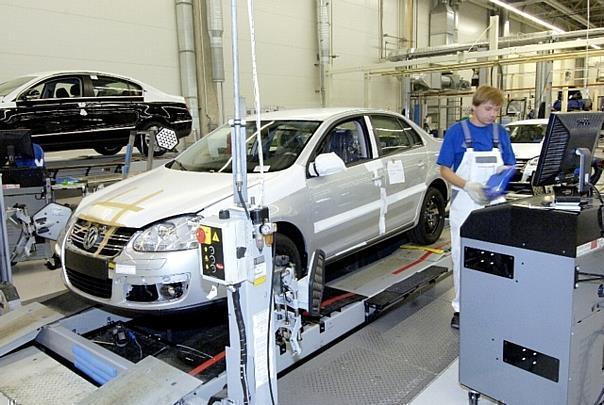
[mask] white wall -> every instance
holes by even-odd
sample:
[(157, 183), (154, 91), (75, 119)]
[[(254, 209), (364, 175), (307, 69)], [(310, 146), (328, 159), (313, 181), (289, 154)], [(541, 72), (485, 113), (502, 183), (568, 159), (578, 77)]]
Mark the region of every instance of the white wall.
[[(318, 76), (318, 69), (315, 65), (317, 52), (315, 1), (283, 0), (276, 2), (272, 0), (256, 0), (254, 13), (258, 78), (260, 90), (260, 99), (262, 107), (285, 107), (289, 108), (317, 106), (321, 101), (316, 91), (319, 87)], [(252, 81), (251, 49), (248, 19), (247, 2), (238, 2), (238, 35), (241, 96), (245, 97), (247, 109), (252, 109), (254, 105)], [(225, 109), (227, 116), (233, 113), (232, 55), (231, 44), (231, 9), (229, 0), (223, 0), (224, 32), (225, 84), (224, 82)]]
[[(103, 70), (132, 76), (170, 93), (180, 94), (175, 8), (175, 0), (0, 0), (0, 34), (3, 39), (0, 43), (0, 82), (21, 74), (38, 71), (85, 68)], [(264, 108), (320, 107), (316, 6), (316, 0), (255, 0), (256, 43), (261, 103)], [(400, 110), (400, 84), (398, 79), (390, 77), (373, 77), (367, 83), (359, 68), (380, 62), (380, 50), (378, 0), (332, 0), (330, 4), (332, 61), (329, 70), (353, 69), (357, 72), (328, 76), (328, 106), (368, 106)], [(253, 108), (250, 47), (246, 2), (238, 1), (241, 94), (245, 97), (248, 108)], [(469, 43), (483, 37), (487, 22), (487, 9), (470, 2), (463, 2), (460, 7), (458, 41)], [(226, 116), (233, 114), (230, 0), (223, 0), (226, 81), (223, 85)], [(400, 37), (403, 30), (401, 17), (403, 0), (384, 0), (383, 33)], [(422, 48), (428, 45), (430, 0), (415, 0), (417, 29), (413, 46)], [(512, 87), (529, 87), (534, 85), (533, 66), (528, 66), (509, 69), (515, 73)], [(513, 21), (512, 32), (534, 30)]]
[(22, 74), (52, 70), (81, 69), (90, 69), (118, 73), (134, 77), (169, 93), (180, 94), (175, 8), (174, 0), (124, 0), (0, 0), (0, 74), (0, 82)]
[[(360, 0), (339, 0), (332, 2), (332, 54), (337, 57), (332, 60), (331, 68), (335, 70), (359, 67), (380, 63), (380, 47), (378, 1)], [(363, 73), (358, 72), (347, 74), (340, 74), (332, 76), (330, 84), (329, 101), (330, 106), (363, 106), (383, 108), (394, 110), (400, 110), (400, 87), (398, 79), (389, 77), (373, 77), (369, 80), (366, 96), (364, 77)], [(399, 35), (398, 21), (399, 9), (397, 0), (385, 0), (384, 4), (383, 17), (383, 32), (395, 36)]]

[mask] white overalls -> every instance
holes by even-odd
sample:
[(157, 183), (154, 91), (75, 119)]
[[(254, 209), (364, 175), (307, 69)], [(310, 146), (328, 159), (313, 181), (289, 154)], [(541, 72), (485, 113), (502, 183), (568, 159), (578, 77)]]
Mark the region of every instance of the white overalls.
[[(493, 149), (489, 151), (474, 151), (472, 147), (472, 137), (466, 120), (461, 122), (464, 135), (464, 140), (466, 149), (461, 162), (455, 173), (468, 182), (477, 182), (484, 185), (491, 175), (495, 174), (498, 167), (503, 165), (502, 155), (500, 150), (499, 133), (498, 125), (492, 123), (493, 131)], [(462, 264), (460, 228), (471, 212), (485, 206), (475, 203), (466, 191), (457, 187), (453, 186), (449, 215), (451, 234), (451, 242), (454, 284), (456, 294), (452, 304), (454, 312), (459, 312), (460, 282), (460, 275)], [(506, 199), (502, 197), (489, 204), (501, 203)]]

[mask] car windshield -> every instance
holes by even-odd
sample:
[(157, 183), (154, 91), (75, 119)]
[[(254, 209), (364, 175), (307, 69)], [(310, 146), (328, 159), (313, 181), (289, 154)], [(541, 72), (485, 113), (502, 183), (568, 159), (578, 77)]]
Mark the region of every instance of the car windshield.
[[(261, 122), (261, 135), (263, 148), (264, 172), (272, 172), (282, 170), (293, 164), (306, 144), (321, 123), (316, 121), (302, 121), (276, 120)], [(209, 172), (223, 172), (228, 173), (232, 171), (232, 162), (231, 153), (232, 149), (231, 136), (231, 128), (225, 124), (194, 144), (173, 161), (166, 166), (175, 170)], [(246, 138), (247, 172), (260, 172), (256, 129), (256, 123), (248, 121), (246, 127)]]
[(17, 88), (29, 81), (33, 79), (36, 76), (23, 76), (1, 83), (0, 84), (0, 97), (5, 96), (10, 93)]
[(524, 125), (511, 125), (506, 128), (510, 134), (510, 138), (512, 143), (540, 143), (544, 136), (548, 124), (526, 124)]

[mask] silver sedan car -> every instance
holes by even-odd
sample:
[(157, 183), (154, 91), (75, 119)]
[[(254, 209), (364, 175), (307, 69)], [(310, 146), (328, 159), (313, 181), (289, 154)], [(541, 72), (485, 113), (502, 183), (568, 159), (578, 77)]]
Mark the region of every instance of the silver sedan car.
[[(280, 111), (261, 115), (261, 143), (257, 142), (255, 119), (250, 116), (247, 121), (247, 142), (248, 196), (269, 206), (271, 220), (277, 224), (276, 254), (288, 254), (301, 275), (305, 273), (311, 253), (320, 248), (331, 261), (366, 248), (388, 237), (408, 231), (415, 243), (430, 244), (440, 237), (444, 224), (445, 206), (450, 193), (435, 164), (441, 143), (401, 115), (383, 110), (339, 108)], [(123, 309), (141, 311), (170, 311), (199, 306), (225, 296), (222, 288), (201, 279), (198, 244), (195, 233), (202, 218), (233, 205), (230, 127), (224, 125), (203, 138), (164, 166), (106, 188), (84, 199), (73, 216), (60, 245), (65, 283), (72, 291), (92, 301)], [(264, 154), (263, 174), (260, 173), (259, 150)]]

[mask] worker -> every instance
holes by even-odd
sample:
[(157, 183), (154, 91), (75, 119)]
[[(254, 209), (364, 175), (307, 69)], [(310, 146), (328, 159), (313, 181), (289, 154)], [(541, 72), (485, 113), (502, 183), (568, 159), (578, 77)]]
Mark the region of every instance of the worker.
[(42, 148), (39, 144), (32, 143), (33, 152), (34, 152), (34, 159), (27, 158), (23, 158), (19, 157), (15, 159), (15, 165), (18, 167), (28, 167), (32, 168), (39, 167), (45, 167), (44, 156), (44, 152)]
[(567, 109), (567, 111), (580, 111), (585, 109), (585, 104), (584, 100), (583, 100), (580, 92), (575, 92), (573, 94), (568, 102)]
[(496, 122), (504, 97), (500, 89), (483, 85), (478, 88), (472, 97), (471, 118), (453, 124), (447, 131), (437, 161), (442, 177), (452, 185), (452, 195), (449, 213), (455, 297), (452, 303), (454, 313), (450, 326), (458, 330), (459, 324), (460, 273), (462, 266), (460, 228), (471, 212), (490, 203), (485, 194), (485, 185), (490, 176), (516, 163), (509, 136), (504, 128)]

